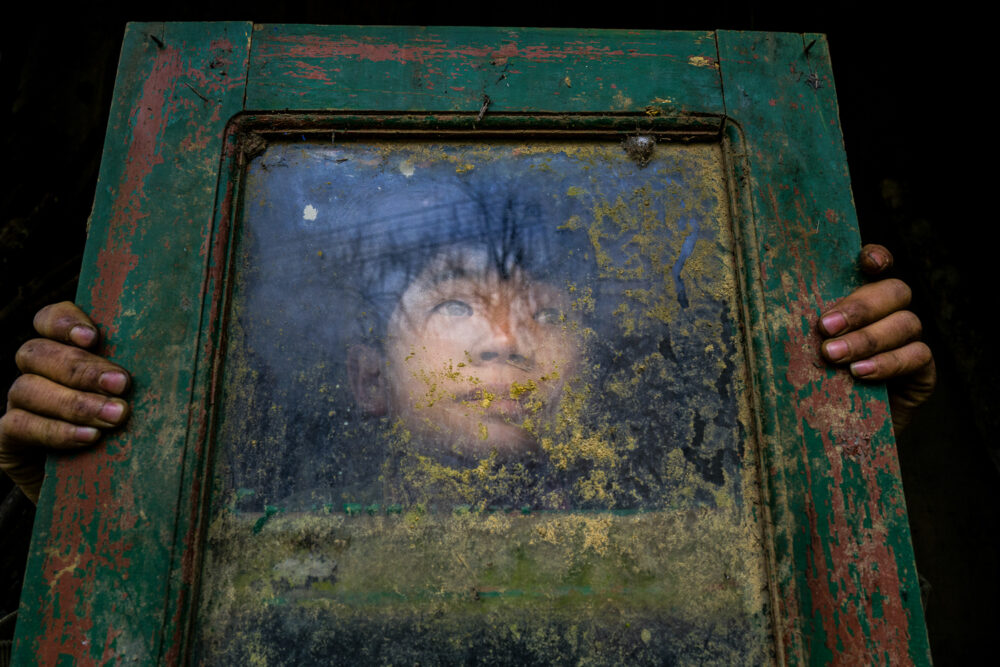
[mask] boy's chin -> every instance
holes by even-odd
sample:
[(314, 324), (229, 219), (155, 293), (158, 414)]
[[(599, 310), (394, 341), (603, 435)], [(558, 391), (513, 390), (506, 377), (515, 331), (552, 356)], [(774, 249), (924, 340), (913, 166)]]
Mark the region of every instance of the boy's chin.
[(414, 434), (421, 441), (417, 447), (428, 453), (436, 452), (458, 456), (462, 458), (480, 459), (485, 458), (495, 453), (503, 457), (518, 456), (536, 451), (539, 447), (536, 438), (520, 425), (499, 419), (482, 419), (458, 424), (435, 424), (431, 429), (425, 428)]
[(482, 421), (476, 425), (475, 433), (469, 433), (463, 441), (455, 444), (461, 448), (461, 453), (481, 458), (489, 455), (494, 451), (502, 455), (517, 455), (536, 450), (538, 443), (534, 436), (519, 425), (498, 420)]

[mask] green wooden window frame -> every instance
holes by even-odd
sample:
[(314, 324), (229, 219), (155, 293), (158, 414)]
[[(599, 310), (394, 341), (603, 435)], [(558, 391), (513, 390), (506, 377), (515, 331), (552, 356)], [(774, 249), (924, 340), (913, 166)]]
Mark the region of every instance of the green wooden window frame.
[[(238, 175), (261, 137), (286, 132), (462, 132), (484, 137), (531, 133), (620, 137), (639, 128), (682, 138), (723, 141), (728, 159), (761, 463), (775, 653), (779, 662), (930, 662), (892, 430), (883, 388), (858, 385), (847, 374), (815, 364), (817, 313), (860, 282), (854, 263), (859, 243), (826, 40), (822, 35), (719, 32), (596, 31), (488, 28), (387, 28), (280, 26), (233, 23), (131, 24), (125, 36), (78, 296), (103, 331), (108, 356), (134, 372), (133, 415), (128, 426), (89, 452), (50, 460), (40, 502), (19, 619), (14, 659), (25, 663), (182, 663), (188, 656), (204, 527), (217, 375)], [(517, 62), (517, 83), (494, 86), (510, 61)]]

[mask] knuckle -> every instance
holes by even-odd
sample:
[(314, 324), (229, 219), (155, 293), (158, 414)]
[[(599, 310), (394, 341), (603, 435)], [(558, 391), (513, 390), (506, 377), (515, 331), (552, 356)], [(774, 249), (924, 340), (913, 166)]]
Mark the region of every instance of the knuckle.
[(870, 381), (883, 381), (897, 374), (898, 363), (893, 353), (887, 352), (872, 357), (867, 360), (872, 363), (874, 367), (873, 371), (865, 376), (865, 380)]
[(920, 367), (932, 363), (933, 359), (933, 355), (929, 346), (925, 343), (919, 341), (912, 344), (914, 358)]
[(904, 374), (908, 371), (908, 365), (905, 353), (901, 350), (895, 350), (884, 355), (884, 362), (882, 365), (882, 371), (881, 375), (884, 377), (892, 377)]
[(14, 380), (8, 392), (8, 400), (11, 405), (17, 406), (23, 404), (30, 394), (33, 387), (33, 376), (29, 375), (21, 375)]
[(34, 360), (38, 354), (42, 343), (37, 339), (33, 339), (22, 344), (15, 354), (15, 363), (20, 370), (24, 372), (32, 366)]
[(4, 415), (0, 416), (0, 444), (3, 444), (12, 439), (14, 414), (14, 410), (9, 409)]
[(35, 316), (33, 322), (34, 327), (38, 333), (44, 336), (49, 336), (55, 334), (53, 330), (60, 327), (71, 326), (78, 321), (76, 305), (69, 301), (64, 301), (53, 304), (49, 304), (38, 311)]
[(854, 298), (848, 298), (841, 302), (838, 307), (847, 322), (848, 329), (855, 329), (867, 320), (865, 316), (867, 310), (864, 303), (858, 299)]
[(89, 388), (97, 386), (100, 373), (100, 369), (96, 367), (91, 363), (83, 361), (71, 363), (69, 370), (69, 378), (71, 386), (82, 388)]
[(898, 313), (907, 338), (911, 340), (919, 338), (922, 333), (922, 323), (917, 315), (911, 311), (902, 311)]
[(71, 386), (79, 388), (96, 388), (101, 373), (104, 369), (102, 364), (95, 362), (90, 356), (75, 348), (67, 350), (65, 359), (67, 378)]
[(68, 420), (75, 423), (82, 423), (89, 422), (94, 416), (96, 411), (91, 398), (85, 394), (78, 392), (73, 392), (66, 400), (65, 410), (64, 412)]
[(40, 333), (44, 330), (47, 322), (59, 304), (50, 304), (40, 309), (35, 315), (33, 319), (33, 325), (36, 331)]
[(59, 421), (47, 419), (40, 424), (41, 436), (41, 440), (48, 445), (54, 447), (64, 447), (73, 444), (74, 440), (72, 436), (73, 427), (69, 424)]
[(29, 417), (28, 413), (18, 409), (7, 410), (9, 411), (0, 419), (0, 431), (3, 435), (3, 439), (17, 441), (23, 439), (25, 434), (29, 431), (28, 425)]
[(896, 301), (904, 306), (909, 304), (912, 297), (912, 291), (908, 284), (897, 278), (890, 278), (885, 281), (887, 286), (891, 291)]
[(867, 356), (877, 351), (879, 341), (877, 335), (869, 329), (865, 328), (854, 333), (851, 348), (852, 356), (856, 358)]
[(920, 341), (910, 343), (900, 348), (879, 355), (874, 359), (879, 367), (879, 379), (890, 379), (903, 377), (914, 378), (933, 365), (933, 358), (929, 347)]

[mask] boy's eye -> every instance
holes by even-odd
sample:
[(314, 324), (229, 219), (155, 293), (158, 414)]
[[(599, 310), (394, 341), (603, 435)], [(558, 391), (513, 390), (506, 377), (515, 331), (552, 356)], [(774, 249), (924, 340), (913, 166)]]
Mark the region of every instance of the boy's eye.
[(473, 308), (464, 302), (457, 300), (449, 300), (436, 305), (432, 312), (439, 313), (453, 317), (467, 317), (473, 315)]
[(560, 310), (556, 308), (543, 308), (535, 313), (534, 318), (539, 324), (556, 324), (560, 322), (562, 318), (562, 314)]

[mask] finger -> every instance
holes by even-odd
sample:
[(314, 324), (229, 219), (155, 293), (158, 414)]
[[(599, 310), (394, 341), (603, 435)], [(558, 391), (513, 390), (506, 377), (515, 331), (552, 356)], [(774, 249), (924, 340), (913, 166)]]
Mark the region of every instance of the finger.
[(872, 381), (878, 381), (916, 374), (924, 370), (933, 363), (932, 353), (924, 342), (914, 341), (902, 347), (878, 354), (866, 359), (854, 362), (850, 367), (851, 372), (856, 378)]
[(929, 362), (910, 375), (899, 378), (890, 383), (889, 400), (894, 427), (897, 433), (907, 425), (918, 407), (928, 400), (933, 392), (936, 382), (936, 368), (932, 357)]
[(861, 286), (848, 296), (838, 302), (820, 317), (819, 330), (826, 336), (835, 336), (864, 327), (908, 306), (911, 298), (911, 290), (905, 283), (897, 279), (887, 279)]
[[(12, 444), (0, 437), (0, 467), (23, 492), (33, 502), (37, 503), (41, 486), (44, 476), (45, 455), (44, 451), (23, 449)], [(0, 433), (2, 433), (2, 424), (0, 424)]]
[(129, 376), (122, 368), (103, 358), (80, 349), (51, 340), (38, 338), (27, 341), (18, 351), (15, 358), (18, 367), (23, 373), (39, 375), (60, 384), (75, 389), (112, 395), (120, 395), (129, 388)]
[(893, 264), (893, 257), (890, 251), (883, 246), (876, 244), (867, 244), (861, 250), (859, 258), (859, 265), (862, 271), (867, 275), (874, 276), (882, 273), (890, 269)]
[(7, 451), (33, 451), (38, 448), (73, 449), (93, 444), (100, 436), (100, 430), (91, 426), (83, 426), (41, 416), (19, 409), (10, 409), (0, 420), (0, 433), (4, 434), (3, 448)]
[(8, 406), (78, 425), (84, 425), (105, 428), (116, 426), (124, 421), (128, 413), (128, 405), (125, 401), (99, 394), (74, 390), (37, 375), (27, 374), (19, 377), (12, 386), (8, 395)]
[(845, 363), (865, 359), (882, 352), (902, 347), (908, 343), (918, 339), (922, 331), (921, 323), (918, 317), (910, 311), (897, 311), (863, 328), (826, 341), (822, 345), (821, 349), (824, 357), (832, 363)]
[(73, 344), (85, 348), (93, 347), (98, 340), (99, 336), (95, 326), (88, 316), (73, 303), (67, 301), (47, 306), (39, 311), (34, 318), (34, 326), (36, 330), (42, 337)]

